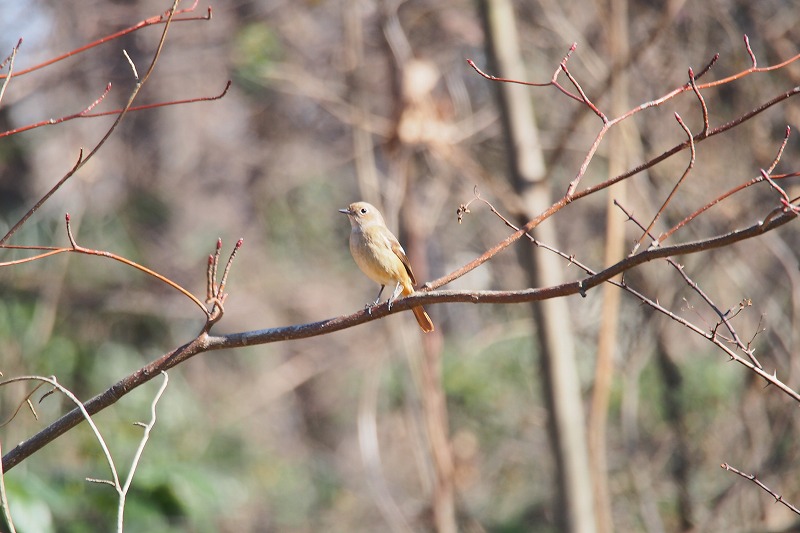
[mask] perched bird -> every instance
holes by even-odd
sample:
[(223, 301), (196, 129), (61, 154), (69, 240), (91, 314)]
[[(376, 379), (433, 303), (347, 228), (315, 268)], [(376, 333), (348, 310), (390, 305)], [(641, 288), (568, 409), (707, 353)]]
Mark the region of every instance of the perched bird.
[[(413, 285), (416, 283), (412, 269), (404, 250), (392, 232), (387, 228), (380, 212), (371, 204), (364, 202), (351, 203), (347, 209), (339, 209), (341, 213), (348, 215), (352, 227), (349, 241), (350, 251), (356, 263), (363, 273), (381, 286), (378, 296), (373, 305), (377, 304), (386, 285), (394, 285), (394, 290), (388, 301), (390, 310), (393, 302), (399, 295), (406, 296), (415, 293)], [(434, 331), (434, 325), (422, 306), (416, 306), (412, 311), (421, 329), (426, 333)]]

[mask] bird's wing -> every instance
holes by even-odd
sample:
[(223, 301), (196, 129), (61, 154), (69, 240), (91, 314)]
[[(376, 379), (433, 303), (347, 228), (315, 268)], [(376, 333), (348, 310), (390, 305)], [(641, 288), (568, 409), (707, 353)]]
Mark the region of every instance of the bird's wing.
[(415, 276), (414, 275), (409, 261), (402, 246), (399, 243), (396, 238), (392, 235), (389, 239), (391, 246), (392, 251), (396, 254), (403, 264), (408, 274), (411, 281), (412, 285), (416, 284)]

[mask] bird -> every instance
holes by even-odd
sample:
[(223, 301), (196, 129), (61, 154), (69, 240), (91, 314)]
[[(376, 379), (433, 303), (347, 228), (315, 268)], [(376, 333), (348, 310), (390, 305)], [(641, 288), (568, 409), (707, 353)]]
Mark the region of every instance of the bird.
[[(351, 224), (349, 247), (355, 263), (365, 275), (381, 286), (378, 296), (372, 305), (377, 305), (385, 287), (394, 285), (393, 293), (388, 300), (389, 310), (398, 295), (407, 296), (415, 293), (414, 285), (416, 281), (409, 261), (403, 248), (393, 233), (388, 229), (380, 212), (372, 205), (366, 202), (361, 201), (350, 204), (347, 209), (340, 209), (339, 212), (347, 215)], [(416, 306), (411, 309), (421, 329), (426, 333), (434, 331), (434, 325), (422, 306)]]

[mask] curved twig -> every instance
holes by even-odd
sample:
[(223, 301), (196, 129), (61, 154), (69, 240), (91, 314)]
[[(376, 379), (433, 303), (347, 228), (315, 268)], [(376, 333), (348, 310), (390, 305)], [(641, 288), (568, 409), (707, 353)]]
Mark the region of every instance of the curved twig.
[(38, 260), (62, 253), (76, 253), (107, 258), (129, 266), (146, 274), (173, 288), (188, 298), (203, 311), (207, 319), (212, 315), (201, 300), (177, 283), (151, 269), (117, 254), (108, 251), (91, 249), (78, 245), (72, 233), (69, 213), (65, 217), (67, 234), (70, 242), (70, 247), (22, 246), (4, 245), (0, 248), (32, 250), (46, 250), (46, 252), (27, 258), (4, 262), (0, 262), (0, 268), (9, 266), (13, 266)]

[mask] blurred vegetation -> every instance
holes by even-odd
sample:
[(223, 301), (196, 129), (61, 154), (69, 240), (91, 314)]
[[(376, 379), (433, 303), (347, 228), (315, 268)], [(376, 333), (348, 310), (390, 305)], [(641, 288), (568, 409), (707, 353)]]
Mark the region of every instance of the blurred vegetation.
[[(336, 210), (361, 197), (352, 130), (366, 127), (374, 144), (375, 170), (390, 221), (400, 204), (413, 206), (431, 233), (424, 244), (431, 280), (472, 258), (509, 232), (484, 209), (475, 209), (460, 226), (454, 214), (476, 186), (511, 211), (492, 87), (463, 63), (466, 56), (486, 65), (482, 28), (473, 2), (403, 1), (396, 12), (414, 56), (435, 66), (434, 110), (452, 137), (413, 147), (409, 191), (389, 167), (397, 141), (385, 125), (396, 118), (392, 55), (381, 28), (393, 3), (244, 1), (213, 4), (213, 21), (175, 24), (140, 104), (218, 94), (229, 77), (235, 82), (222, 100), (133, 113), (96, 157), (15, 235), (13, 244), (65, 245), (64, 212), (71, 213), (77, 242), (143, 263), (202, 296), (208, 255), (220, 236), (227, 251), (240, 236), (245, 242), (232, 272), (225, 317), (214, 331), (229, 332), (314, 321), (358, 310), (374, 296), (375, 286), (358, 272), (347, 251), (348, 223)], [(403, 313), (326, 337), (201, 355), (174, 369), (126, 504), (126, 531), (374, 531), (386, 529), (359, 447), (358, 419), (370, 371), (379, 375), (376, 416), (382, 473), (389, 492), (413, 531), (429, 531), (429, 465), (425, 458), (416, 374), (421, 342), (412, 318)], [(753, 486), (718, 468), (725, 461), (757, 474), (788, 500), (800, 504), (798, 429), (793, 405), (682, 328), (625, 300), (608, 438), (615, 526), (621, 531), (679, 530), (679, 492), (689, 490), (697, 531), (777, 531), (798, 521)], [(443, 334), (443, 376), (454, 455), (458, 513), (464, 531), (551, 532), (553, 527), (553, 470), (526, 306), (446, 305), (428, 309)], [(194, 337), (204, 318), (186, 299), (141, 273), (102, 258), (64, 255), (0, 270), (0, 369), (4, 376), (51, 375), (86, 400), (154, 358)], [(800, 11), (782, 1), (742, 2), (685, 3), (630, 67), (632, 102), (638, 105), (685, 82), (687, 66), (704, 66), (716, 51), (722, 57), (707, 78), (721, 78), (748, 66), (741, 35), (747, 33), (761, 65), (797, 54)], [(736, 319), (740, 330), (756, 337), (760, 360), (798, 389), (800, 368), (791, 351), (798, 336), (798, 233), (792, 225), (755, 242), (685, 261), (692, 276), (725, 307), (750, 297), (754, 305)], [(84, 423), (6, 474), (5, 484), (18, 532), (113, 531), (118, 501), (112, 488), (84, 480), (110, 476), (96, 441)], [(76, 112), (115, 83), (102, 109), (120, 107), (133, 84), (123, 47), (143, 72), (161, 29), (155, 26), (10, 82), (0, 113), (2, 129)], [(18, 71), (164, 11), (164, 1), (117, 2), (41, 0), (23, 12), (0, 4), (0, 56), (29, 28), (15, 66)], [(518, 24), (532, 80), (547, 81), (573, 41), (580, 43), (570, 66), (588, 91), (597, 91), (609, 68), (602, 4), (542, 1), (519, 4)], [(96, 144), (111, 122), (87, 118), (0, 139), (0, 231), (4, 232), (73, 165), (79, 148)], [(690, 210), (770, 164), (787, 123), (798, 129), (798, 105), (792, 101), (703, 146), (681, 207)], [(550, 175), (558, 191), (572, 178), (600, 125), (555, 90), (530, 88), (546, 151), (561, 153)], [(123, 476), (128, 468), (155, 393), (157, 379), (95, 417)], [(798, 83), (800, 64), (749, 78), (707, 95), (713, 124), (723, 123)], [(563, 236), (561, 247), (598, 266), (602, 255), (604, 205), (598, 198), (554, 221)], [(645, 159), (684, 139), (670, 117), (677, 109), (699, 132), (696, 102), (688, 98), (636, 118)], [(571, 298), (585, 397), (591, 392), (600, 295)], [(678, 312), (712, 325), (716, 320), (664, 266), (651, 266), (653, 277), (636, 279)], [(42, 391), (33, 397), (39, 420), (24, 411), (0, 430), (4, 453), (72, 407), (57, 393), (36, 404)], [(518, 289), (523, 278), (513, 254), (507, 252), (457, 283), (470, 288)], [(704, 216), (710, 234), (775, 202), (767, 188)], [(635, 42), (643, 43), (670, 3), (630, 1), (630, 24)], [(633, 195), (669, 191), (686, 163), (681, 158), (632, 181)], [(0, 390), (0, 418), (8, 418), (31, 387), (17, 384)], [(685, 488), (674, 478), (675, 448), (687, 445), (691, 479)], [(800, 160), (794, 136), (780, 166), (795, 171)], [(604, 180), (602, 148), (586, 182)], [(658, 357), (668, 357), (680, 378), (671, 384)], [(556, 145), (572, 119), (580, 122), (562, 145)], [(668, 355), (659, 355), (658, 338), (669, 338)], [(4, 251), (3, 262), (26, 254)]]

